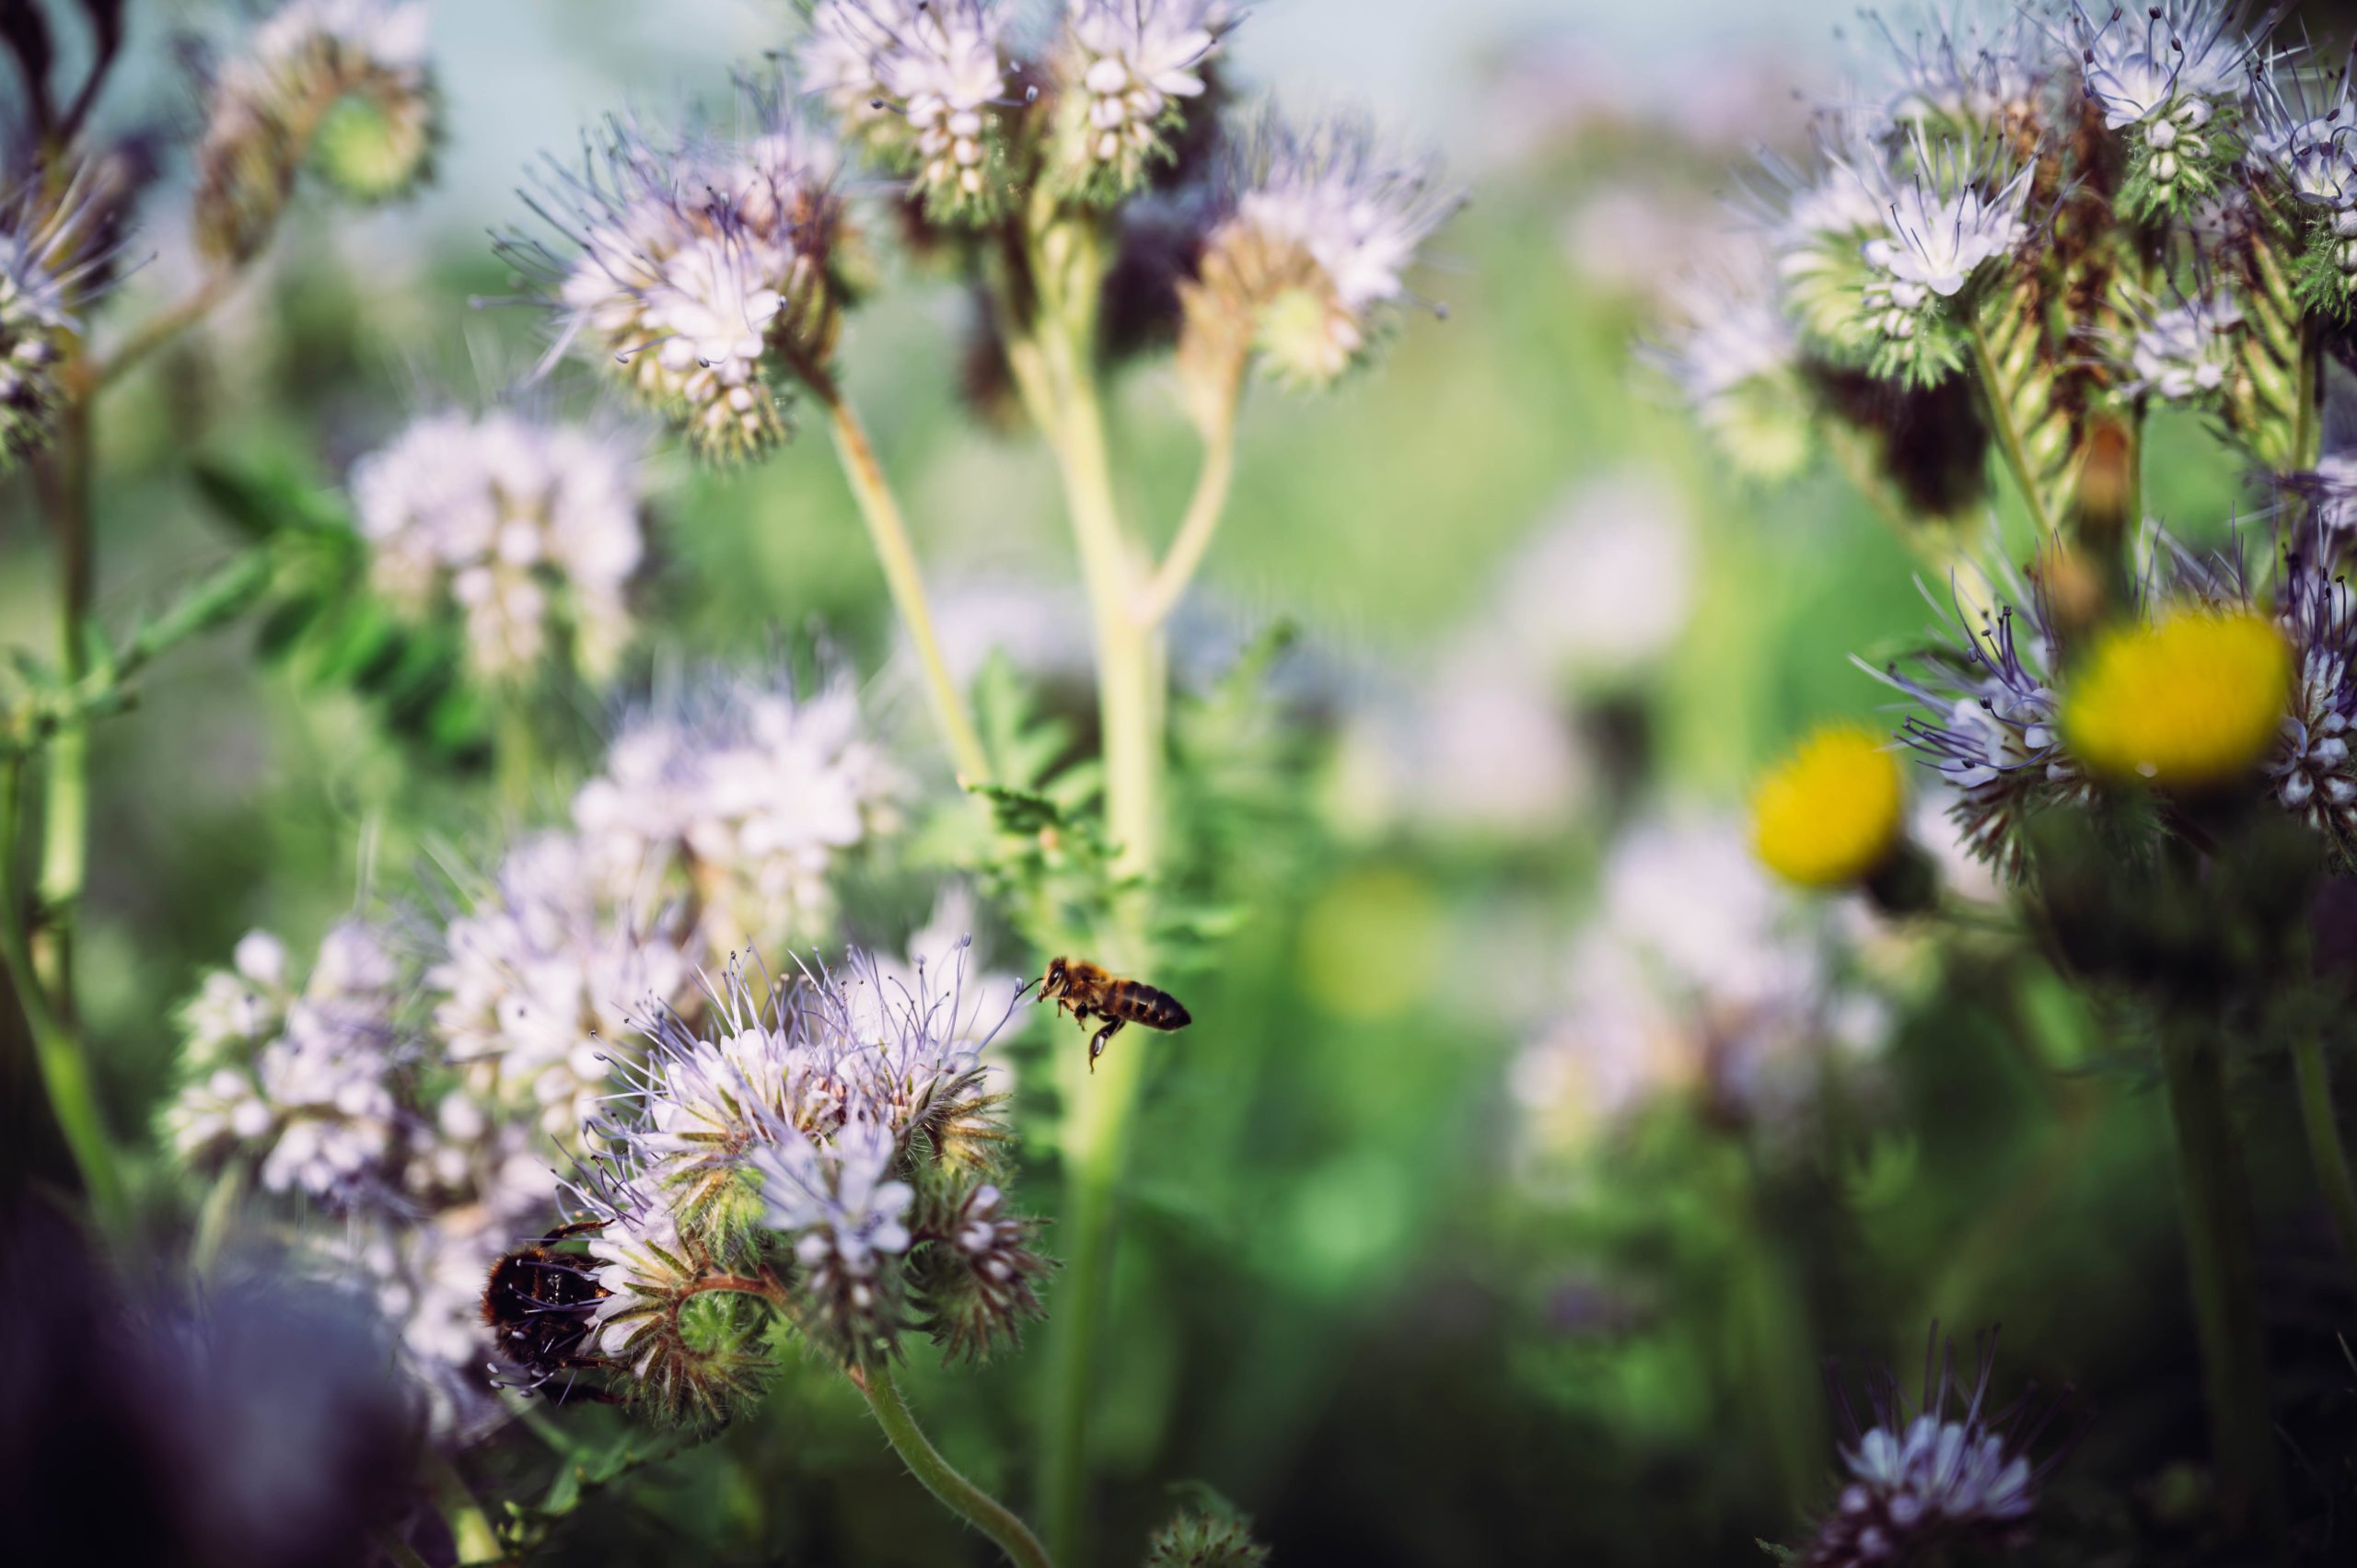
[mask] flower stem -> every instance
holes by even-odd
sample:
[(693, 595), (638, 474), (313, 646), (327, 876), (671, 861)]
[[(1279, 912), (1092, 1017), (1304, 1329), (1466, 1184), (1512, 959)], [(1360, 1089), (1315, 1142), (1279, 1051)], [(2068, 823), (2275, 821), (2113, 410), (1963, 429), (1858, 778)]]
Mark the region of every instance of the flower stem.
[(86, 381), (93, 390), (118, 378), (139, 362), (203, 318), (226, 297), (239, 275), (231, 269), (211, 271), (187, 296), (157, 310), (102, 360), (91, 362)]
[(2280, 1544), (2287, 1538), (2287, 1515), (2271, 1416), (2246, 1180), (2218, 1044), (2207, 1032), (2179, 1025), (2167, 1029), (2161, 1043), (2168, 1105), (2178, 1154), (2187, 1251), (2223, 1507), (2235, 1523), (2255, 1523), (2267, 1540)]
[(885, 575), (896, 608), (922, 666), (930, 702), (962, 783), (987, 783), (991, 772), (986, 753), (942, 652), (913, 547), (898, 505), (864, 427), (823, 366), (801, 366), (802, 377), (827, 410), (836, 450)]
[(2319, 1038), (2313, 1032), (2304, 1032), (2293, 1046), (2293, 1057), (2303, 1122), (2319, 1188), (2351, 1269), (2357, 1270), (2357, 1181), (2353, 1181), (2348, 1155), (2336, 1119), (2329, 1074)]
[(851, 1370), (847, 1375), (865, 1398), (888, 1442), (915, 1477), (942, 1504), (990, 1538), (1018, 1568), (1051, 1568), (1052, 1561), (1028, 1526), (1013, 1512), (970, 1481), (935, 1448), (915, 1420), (888, 1368), (878, 1367), (866, 1371)]
[(29, 950), (22, 923), (22, 900), (12, 876), (21, 795), (21, 758), (0, 755), (0, 967), (5, 969), (29, 1027), (40, 1074), (52, 1111), (72, 1154), (95, 1214), (111, 1228), (122, 1218), (122, 1196), (82, 1051), (72, 1029), (52, 1009)]
[(1164, 561), (1146, 586), (1135, 613), (1137, 620), (1149, 628), (1160, 625), (1172, 611), (1200, 567), (1224, 514), (1233, 477), (1235, 450), (1235, 403), (1231, 398), (1224, 413), (1207, 433), (1201, 470), (1187, 512)]
[(2005, 461), (2039, 534), (2041, 546), (2056, 544), (2061, 538), (2058, 523), (2036, 481), (2023, 436), (2012, 413), (2002, 377), (1984, 326), (1976, 317), (1971, 323), (1969, 335), (1974, 353), (1977, 374)]

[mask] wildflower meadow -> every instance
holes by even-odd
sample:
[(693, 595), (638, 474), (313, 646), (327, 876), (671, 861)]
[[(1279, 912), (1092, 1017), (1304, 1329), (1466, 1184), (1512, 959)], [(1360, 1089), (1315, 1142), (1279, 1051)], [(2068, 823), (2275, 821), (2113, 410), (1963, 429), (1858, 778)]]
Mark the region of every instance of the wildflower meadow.
[(0, 0), (0, 1557), (9, 1562), (398, 1568), (623, 1562), (1265, 1568), (1270, 1564), (2246, 1565), (2357, 1562), (2357, 39), (2339, 6), (2238, 0), (1971, 0), (1929, 7), (1329, 0)]

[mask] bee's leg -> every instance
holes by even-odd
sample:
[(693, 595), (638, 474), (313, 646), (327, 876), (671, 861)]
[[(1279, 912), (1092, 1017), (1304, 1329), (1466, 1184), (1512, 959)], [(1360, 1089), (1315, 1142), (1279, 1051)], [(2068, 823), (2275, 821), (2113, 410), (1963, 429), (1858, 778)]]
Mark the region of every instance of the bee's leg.
[(1109, 1039), (1122, 1028), (1125, 1020), (1116, 1017), (1109, 1020), (1103, 1028), (1095, 1035), (1091, 1042), (1089, 1057), (1089, 1070), (1093, 1074), (1096, 1062), (1104, 1050)]

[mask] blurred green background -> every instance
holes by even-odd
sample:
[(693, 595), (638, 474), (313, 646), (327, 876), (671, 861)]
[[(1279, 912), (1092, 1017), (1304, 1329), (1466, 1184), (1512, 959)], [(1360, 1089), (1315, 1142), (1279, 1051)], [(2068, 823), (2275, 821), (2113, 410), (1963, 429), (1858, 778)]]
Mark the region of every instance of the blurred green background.
[[(1272, 699), (1302, 742), (1256, 840), (1253, 915), (1189, 995), (1199, 1027), (1165, 1042), (1139, 1128), (1098, 1440), (1109, 1484), (1097, 1537), (1118, 1561), (1198, 1482), (1255, 1515), (1283, 1562), (1430, 1563), (1740, 1562), (1828, 1500), (1839, 1431), (1819, 1364), (1911, 1363), (1935, 1314), (1962, 1333), (2004, 1320), (2002, 1387), (2076, 1382), (2107, 1406), (2074, 1468), (2122, 1486), (2061, 1494), (2058, 1541), (2077, 1512), (2138, 1508), (2165, 1538), (2172, 1477), (2201, 1439), (2170, 1214), (2155, 1198), (2157, 1102), (2048, 1098), (2014, 1050), (2084, 1063), (2105, 1050), (2059, 985), (1993, 983), (1981, 957), (1824, 922), (1840, 967), (1885, 1005), (1859, 1085), (1799, 1116), (1720, 1115), (1706, 1093), (1657, 1095), (1625, 1115), (1518, 1096), (1517, 1061), (1583, 1002), (1572, 957), (1621, 833), (1666, 813), (1733, 814), (1756, 767), (1815, 719), (1875, 714), (1884, 692), (1849, 662), (1922, 632), (1922, 564), (1830, 470), (1771, 494), (1735, 484), (1636, 351), (1663, 308), (1662, 281), (1711, 245), (1730, 164), (1798, 128), (1789, 87), (1839, 76), (1827, 23), (1843, 7), (1271, 0), (1239, 35), (1245, 69), (1296, 103), (1355, 99), (1439, 142), (1474, 195), (1420, 281), (1448, 318), (1411, 319), (1376, 369), (1318, 401), (1252, 391), (1235, 502), (1178, 641), (1195, 679), (1281, 617), (1300, 624)], [(509, 187), (594, 113), (719, 95), (729, 65), (781, 41), (784, 7), (731, 0), (654, 8), (600, 0), (435, 7), (451, 132), (439, 183), (418, 201), (366, 217), (308, 210), (219, 318), (111, 398), (99, 457), (100, 614), (119, 624), (228, 550), (191, 475), (199, 465), (291, 476), (326, 495), (412, 412), (497, 390), (532, 364), (541, 326), (529, 311), (465, 307), (510, 286), (482, 231), (518, 217)], [(408, 887), (430, 851), (495, 842), (501, 811), (465, 767), (423, 763), (360, 700), (254, 659), (247, 629), (178, 653), (98, 738), (99, 824), (83, 957), (88, 1026), (113, 1126), (146, 1126), (171, 1077), (175, 1003), (254, 925), (304, 944), (373, 889)], [(843, 355), (964, 657), (994, 640), (1048, 678), (1086, 636), (1053, 472), (1035, 444), (980, 428), (957, 396), (961, 301), (918, 275), (854, 319)], [(867, 543), (833, 463), (812, 436), (757, 470), (714, 473), (659, 448), (644, 683), (661, 670), (832, 645), (923, 760), (929, 738)], [(592, 1497), (555, 1538), (567, 1561), (982, 1562), (984, 1549), (920, 1503), (848, 1388), (816, 1366), (796, 1368), (759, 1416)], [(1032, 1385), (1019, 1362), (970, 1376), (912, 1368), (908, 1382), (943, 1446), (981, 1483), (1021, 1494)], [(1196, 458), (1162, 368), (1128, 377), (1116, 410), (1133, 515), (1175, 520)], [(46, 647), (50, 562), (22, 480), (0, 489), (0, 618), (7, 643)], [(2200, 534), (2247, 505), (2230, 461), (2191, 425), (2162, 440), (2157, 511)], [(2338, 1285), (2296, 1272), (2276, 1283), (2316, 1418), (2347, 1423), (2347, 1374), (2330, 1350)], [(851, 935), (888, 939), (930, 900), (915, 850), (899, 874), (853, 890)], [(175, 110), (168, 7), (134, 7), (138, 69), (157, 115)], [(467, 1458), (485, 1489), (545, 1485), (547, 1450), (518, 1438)], [(184, 241), (158, 231), (114, 319), (130, 319), (185, 273)], [(1034, 1023), (1008, 1049), (1019, 1069), (1072, 1041)], [(1543, 1135), (1552, 1113), (1609, 1123), (1566, 1141)], [(583, 706), (585, 754), (608, 715)]]

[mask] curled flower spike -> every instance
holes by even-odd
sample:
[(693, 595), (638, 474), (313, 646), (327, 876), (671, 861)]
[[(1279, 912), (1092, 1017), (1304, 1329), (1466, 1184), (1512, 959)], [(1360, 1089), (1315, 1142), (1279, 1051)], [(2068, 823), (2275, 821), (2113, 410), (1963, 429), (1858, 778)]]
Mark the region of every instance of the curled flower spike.
[(2192, 791), (2214, 788), (2254, 772), (2281, 733), (2291, 694), (2293, 664), (2283, 634), (2269, 618), (2248, 611), (2180, 606), (2167, 610), (2148, 625), (2108, 629), (2099, 637), (2064, 690), (2061, 716), (2065, 741), (2090, 771), (2113, 779)]
[(411, 1129), (392, 1086), (416, 1053), (394, 1018), (401, 973), (380, 928), (354, 921), (334, 928), (322, 942), (308, 982), (299, 995), (289, 988), (284, 947), (262, 933), (251, 934), (238, 946), (238, 971), (211, 974), (182, 1016), (192, 1040), (189, 1061), (198, 1073), (164, 1112), (164, 1131), (180, 1157), (204, 1168), (248, 1161), (267, 1191), (301, 1195), (339, 1214), (400, 1209), (398, 1167)]
[(1424, 243), (1462, 202), (1456, 192), (1439, 184), (1431, 162), (1385, 152), (1365, 124), (1344, 119), (1301, 129), (1271, 118), (1247, 139), (1229, 176), (1227, 215), (1210, 231), (1195, 281), (1182, 286), (1181, 373), (1197, 401), (1215, 402), (1248, 356), (1255, 356), (1275, 379), (1295, 386), (1322, 389), (1361, 361), (1399, 305), (1415, 302), (1403, 279)]
[(589, 137), (578, 168), (549, 162), (528, 201), (556, 232), (558, 244), (522, 235), (503, 236), (496, 248), (555, 308), (560, 329), (550, 359), (578, 347), (647, 405), (672, 420), (705, 456), (729, 459), (756, 456), (783, 442), (787, 433), (778, 404), (781, 368), (822, 365), (831, 356), (844, 287), (835, 269), (842, 216), (832, 146), (795, 118), (780, 91), (744, 86), (755, 125), (744, 137), (654, 138), (633, 124), (612, 120)]
[(2277, 623), (2292, 651), (2294, 665), (2290, 703), (2277, 750), (2264, 767), (2279, 804), (2324, 835), (2346, 856), (2357, 848), (2357, 765), (2353, 765), (2348, 734), (2357, 716), (2357, 679), (2352, 679), (2352, 657), (2357, 657), (2357, 599), (2347, 584), (2316, 564), (2312, 557), (2292, 555), (2283, 563), (2283, 584), (2278, 597)]
[(1991, 24), (1967, 8), (1904, 37), (1880, 11), (1865, 13), (1884, 46), (1881, 63), (1890, 80), (1882, 100), (1884, 116), (1894, 125), (1922, 123), (1954, 134), (2020, 130), (2035, 121), (2043, 90), (2063, 59), (2061, 52), (2030, 10), (2013, 10)]
[(2013, 167), (2008, 145), (1994, 137), (1968, 139), (1915, 127), (1896, 136), (1864, 117), (1850, 114), (1829, 122), (1820, 134), (1824, 172), (1812, 181), (1771, 165), (1791, 192), (1772, 226), (1789, 297), (1803, 326), (1836, 363), (1863, 366), (1878, 377), (1922, 388), (1945, 380), (1964, 364), (1967, 319), (1977, 291), (1995, 278), (2029, 235), (2025, 215), (2035, 166)]
[(586, 1244), (602, 1295), (590, 1307), (584, 1347), (616, 1369), (625, 1399), (665, 1423), (709, 1429), (757, 1400), (771, 1365), (761, 1345), (764, 1326), (759, 1307), (749, 1297), (766, 1288), (766, 1283), (721, 1273), (709, 1252), (658, 1207), (647, 1204), (623, 1167), (610, 1166), (582, 1192), (595, 1232)]
[(2085, 93), (2100, 108), (2106, 127), (2122, 136), (2130, 154), (2130, 175), (2120, 197), (2130, 211), (2140, 215), (2178, 208), (2214, 191), (2233, 156), (2233, 144), (2220, 134), (2242, 112), (2249, 94), (2255, 52), (2253, 7), (2245, 0), (2166, 0), (2158, 5), (2078, 6), (2064, 32), (2081, 61)]
[(936, 1235), (919, 1250), (915, 1269), (927, 1315), (924, 1326), (950, 1358), (978, 1363), (1019, 1342), (1021, 1325), (1043, 1315), (1032, 1283), (1052, 1266), (1031, 1248), (1037, 1222), (1003, 1213), (1003, 1194), (995, 1185), (981, 1182), (969, 1189), (940, 1218)]
[(2061, 747), (2056, 684), (2061, 645), (2044, 595), (2024, 592), (2016, 582), (2010, 596), (2016, 601), (1970, 618), (1960, 607), (1946, 620), (1956, 640), (1885, 670), (1868, 670), (1913, 700), (1922, 711), (1904, 721), (1898, 737), (1942, 776), (1956, 796), (1951, 811), (1967, 850), (2012, 877), (2021, 870), (2020, 826), (2041, 806), (2086, 797), (2091, 786), (2082, 769)]
[[(1850, 1478), (1798, 1561), (1811, 1568), (1852, 1568), (1916, 1560), (1941, 1547), (1968, 1543), (2012, 1544), (2026, 1539), (2041, 1486), (2061, 1462), (2062, 1452), (2031, 1458), (2056, 1409), (2026, 1397), (2002, 1412), (1986, 1409), (1995, 1346), (1993, 1330), (1981, 1343), (1979, 1370), (1967, 1396), (1955, 1373), (1952, 1346), (1941, 1344), (1935, 1324), (1927, 1353), (1922, 1394), (1911, 1412), (1894, 1378), (1887, 1372), (1868, 1380), (1870, 1425), (1862, 1426), (1843, 1391), (1834, 1391), (1851, 1438), (1840, 1453)], [(1961, 1394), (1963, 1407), (1951, 1412), (1951, 1401)]]
[(1239, 17), (1228, 0), (1078, 0), (1072, 9), (1064, 57), (1060, 66), (1062, 104), (1059, 113), (1060, 178), (1086, 199), (1111, 202), (1139, 188), (1154, 165), (1172, 157), (1171, 134), (1207, 88), (1207, 66)]
[(65, 360), (83, 342), (82, 316), (99, 291), (112, 254), (96, 240), (97, 209), (79, 173), (58, 196), (44, 195), (38, 177), (29, 177), (0, 198), (0, 474), (47, 446), (67, 391), (60, 377)]
[(425, 63), (428, 13), (422, 0), (290, 0), (256, 29), (246, 51), (224, 66), (210, 88), (207, 128), (198, 150), (195, 220), (200, 249), (216, 261), (237, 266), (257, 255), (273, 230), (300, 166), (309, 158), (332, 185), (356, 201), (377, 202), (404, 193), (426, 175), (437, 132), (438, 102)]
[(1003, 209), (1008, 198), (1006, 156), (1009, 68), (1002, 57), (1006, 9), (995, 0), (823, 0), (812, 14), (809, 33), (797, 53), (801, 75), (809, 89), (821, 95), (848, 134), (868, 145), (888, 166), (909, 175), (929, 215), (942, 222), (983, 222)]
[(421, 617), (454, 610), (463, 624), (469, 666), (487, 680), (513, 682), (538, 675), (553, 656), (594, 681), (610, 675), (633, 632), (625, 590), (644, 555), (641, 524), (642, 487), (628, 447), (611, 434), (500, 412), (475, 418), (454, 412), (416, 420), (387, 446), (355, 464), (351, 483), (361, 530), (372, 546), (372, 580), (406, 614)]

